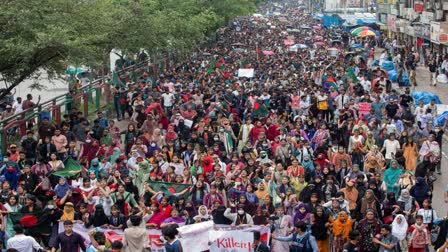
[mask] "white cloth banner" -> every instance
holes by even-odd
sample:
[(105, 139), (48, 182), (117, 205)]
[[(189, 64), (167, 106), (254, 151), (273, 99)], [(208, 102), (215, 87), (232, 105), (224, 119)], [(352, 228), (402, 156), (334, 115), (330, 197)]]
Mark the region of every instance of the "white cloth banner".
[[(209, 230), (213, 229), (214, 224), (213, 221), (209, 221), (190, 225), (186, 225), (178, 228), (179, 233), (181, 237), (179, 239), (185, 252), (186, 251), (204, 251), (209, 249)], [(184, 248), (188, 248), (187, 250)]]
[(238, 70), (238, 77), (245, 77), (250, 78), (254, 77), (254, 69), (244, 69), (242, 68)]
[[(259, 231), (261, 235), (261, 240), (265, 242), (269, 241), (270, 237), (270, 231), (269, 227), (262, 226), (232, 227), (229, 225), (216, 225), (211, 221), (183, 226), (178, 228), (180, 236), (179, 239), (185, 251), (206, 251), (206, 250), (222, 252), (227, 251), (250, 251), (253, 240), (253, 231)], [(80, 234), (83, 238), (87, 248), (90, 243), (89, 232), (94, 229), (104, 233), (107, 239), (111, 242), (117, 240), (121, 241), (123, 237), (123, 231), (118, 229), (98, 228), (85, 228), (83, 224), (75, 223), (73, 226), (73, 231)], [(160, 246), (161, 229), (147, 229), (151, 252), (165, 252), (164, 245)], [(63, 222), (59, 222), (59, 232), (64, 232)]]
[(212, 241), (211, 239), (212, 243), (210, 247), (210, 251), (217, 252), (225, 252), (229, 251), (236, 252), (251, 252), (253, 243), (253, 233), (244, 231), (219, 231), (211, 230), (209, 233), (211, 238), (217, 238)]

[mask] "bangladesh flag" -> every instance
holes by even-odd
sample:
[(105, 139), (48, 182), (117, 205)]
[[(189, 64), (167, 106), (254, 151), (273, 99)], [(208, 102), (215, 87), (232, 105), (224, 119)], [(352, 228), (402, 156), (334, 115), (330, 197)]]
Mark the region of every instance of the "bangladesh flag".
[[(174, 196), (175, 193), (179, 193), (184, 190), (188, 187), (193, 186), (190, 184), (185, 184), (173, 183), (163, 182), (155, 181), (157, 182), (152, 181), (148, 181), (149, 186), (156, 192), (160, 192), (159, 191), (163, 192), (163, 194), (169, 198), (169, 197)], [(180, 197), (186, 198), (189, 196), (189, 192), (187, 191)]]
[(336, 90), (338, 89), (336, 82), (333, 76), (330, 76), (326, 78), (324, 82), (324, 90), (327, 91), (332, 87)]
[(123, 87), (125, 86), (117, 72), (114, 71), (113, 74), (113, 80), (112, 80), (114, 85), (117, 86)]
[(358, 80), (352, 68), (350, 66), (347, 71), (347, 74), (349, 78), (351, 78), (354, 83), (357, 83), (358, 81)]
[(25, 234), (29, 235), (38, 234), (51, 234), (51, 227), (50, 223), (51, 221), (50, 216), (48, 211), (37, 211), (30, 213), (8, 213), (6, 220), (7, 221), (6, 228), (6, 232), (9, 238), (10, 237), (14, 236), (13, 226), (17, 224), (21, 224), (25, 230)]
[(261, 117), (267, 117), (269, 115), (269, 111), (266, 107), (263, 101), (259, 99), (257, 99), (254, 104), (254, 107), (253, 112), (254, 116)]
[(69, 159), (68, 157), (64, 163), (65, 167), (65, 168), (61, 170), (57, 171), (56, 170), (53, 174), (57, 176), (64, 177), (70, 179), (70, 178), (74, 178), (80, 173), (82, 169), (80, 164), (76, 161), (69, 157)]

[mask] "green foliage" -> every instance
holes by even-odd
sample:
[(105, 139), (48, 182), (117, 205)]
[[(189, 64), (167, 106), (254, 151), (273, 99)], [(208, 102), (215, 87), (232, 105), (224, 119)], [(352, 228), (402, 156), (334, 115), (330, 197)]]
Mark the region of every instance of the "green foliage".
[(92, 66), (107, 62), (109, 52), (114, 48), (120, 49), (124, 54), (133, 56), (143, 48), (151, 53), (170, 52), (178, 54), (186, 54), (215, 30), (236, 16), (247, 14), (255, 10), (255, 4), (260, 0), (70, 0), (3, 0), (1, 6), (0, 21), (0, 79), (8, 82), (8, 89), (0, 91), (0, 100), (23, 81), (44, 70), (51, 76), (62, 73), (68, 64), (83, 64)]

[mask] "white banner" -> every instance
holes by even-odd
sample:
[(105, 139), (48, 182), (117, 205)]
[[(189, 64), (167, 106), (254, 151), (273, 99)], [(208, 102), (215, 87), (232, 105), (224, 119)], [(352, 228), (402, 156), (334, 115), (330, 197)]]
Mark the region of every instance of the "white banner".
[[(270, 236), (270, 228), (265, 226), (232, 227), (229, 225), (216, 225), (211, 221), (195, 224), (183, 226), (178, 228), (179, 234), (179, 239), (185, 251), (206, 251), (206, 250), (222, 252), (227, 251), (249, 251), (253, 242), (253, 231), (259, 231), (261, 236), (261, 241), (268, 243)], [(85, 228), (83, 224), (75, 223), (73, 226), (73, 231), (80, 234), (83, 238), (87, 248), (90, 245), (89, 232), (94, 229), (103, 232), (107, 240), (111, 242), (118, 240), (121, 241), (123, 237), (123, 231), (119, 229), (97, 228)], [(147, 229), (151, 252), (165, 252), (164, 245), (160, 246), (160, 242), (161, 230), (157, 229)], [(63, 222), (59, 222), (59, 232), (64, 232)]]
[(254, 69), (243, 69), (243, 68), (238, 70), (238, 77), (245, 77), (250, 78), (254, 77)]
[(210, 247), (210, 251), (217, 252), (225, 252), (229, 251), (236, 252), (251, 252), (253, 243), (253, 232), (238, 231), (234, 231), (230, 232), (226, 231), (220, 231), (210, 230), (210, 237), (216, 237), (216, 239), (212, 241), (212, 243)]

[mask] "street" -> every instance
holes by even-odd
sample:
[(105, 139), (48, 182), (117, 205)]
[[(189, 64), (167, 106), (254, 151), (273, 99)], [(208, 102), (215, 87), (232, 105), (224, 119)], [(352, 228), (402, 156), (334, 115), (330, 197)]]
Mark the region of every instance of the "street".
[[(442, 146), (442, 175), (437, 175), (437, 181), (435, 181), (434, 186), (432, 206), (436, 210), (439, 217), (447, 216), (447, 208), (448, 204), (444, 200), (444, 192), (445, 188), (448, 183), (448, 172), (447, 168), (448, 164), (448, 141), (445, 137)], [(444, 103), (448, 102), (448, 84), (443, 84), (439, 83), (436, 87), (429, 85), (430, 81), (430, 76), (428, 68), (424, 66), (418, 66), (417, 71), (417, 82), (418, 86), (414, 88), (417, 91), (425, 91), (435, 93), (439, 96), (440, 100)], [(444, 134), (447, 136), (447, 133)]]

